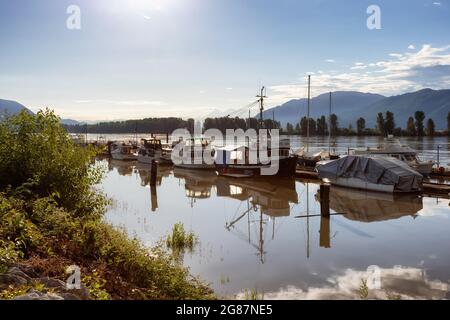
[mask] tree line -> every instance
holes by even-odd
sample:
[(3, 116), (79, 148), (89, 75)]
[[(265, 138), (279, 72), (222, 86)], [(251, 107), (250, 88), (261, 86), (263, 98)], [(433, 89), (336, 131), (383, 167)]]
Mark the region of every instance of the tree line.
[[(356, 122), (356, 128), (351, 124), (346, 128), (339, 127), (339, 122), (336, 114), (331, 114), (330, 119), (326, 119), (326, 117), (322, 116), (316, 120), (311, 118), (309, 120), (309, 134), (312, 136), (325, 136), (330, 134), (331, 129), (331, 136), (348, 136), (352, 135), (365, 136), (386, 136), (391, 134), (397, 136), (410, 136), (414, 137), (450, 135), (450, 111), (447, 116), (447, 132), (437, 132), (434, 121), (430, 118), (426, 119), (424, 111), (416, 111), (413, 115), (408, 118), (405, 129), (397, 126), (393, 112), (387, 111), (384, 114), (381, 112), (377, 114), (376, 125), (375, 129), (366, 127), (366, 120), (361, 116)], [(303, 117), (295, 126), (288, 122), (284, 131), (288, 134), (307, 135), (308, 129), (308, 121), (307, 117)]]
[(168, 118), (148, 118), (137, 120), (116, 121), (108, 122), (103, 122), (95, 124), (90, 124), (62, 125), (66, 130), (72, 133), (100, 133), (104, 134), (113, 133), (121, 134), (130, 133), (170, 133), (179, 128), (187, 128), (191, 134), (194, 130), (195, 120), (191, 119), (184, 120), (180, 118), (170, 117)]
[[(378, 113), (375, 128), (370, 128), (366, 127), (366, 120), (361, 117), (357, 119), (355, 128), (352, 124), (345, 128), (339, 127), (339, 120), (337, 114), (331, 114), (329, 120), (323, 115), (317, 119), (310, 118), (309, 121), (305, 115), (297, 124), (288, 123), (284, 129), (280, 122), (269, 119), (263, 119), (263, 127), (269, 129), (280, 129), (283, 134), (298, 135), (307, 135), (308, 131), (311, 136), (326, 136), (330, 134), (330, 130), (332, 136), (349, 136), (353, 135), (364, 136), (375, 136), (379, 135), (386, 136), (390, 134), (397, 136), (434, 136), (446, 134), (450, 136), (450, 111), (447, 117), (447, 132), (437, 132), (434, 121), (430, 118), (426, 119), (424, 111), (416, 111), (413, 115), (408, 118), (405, 129), (397, 126), (393, 112), (387, 111), (384, 113)], [(170, 133), (176, 129), (185, 128), (192, 133), (194, 132), (195, 120), (191, 119), (184, 120), (180, 118), (171, 117), (169, 118), (149, 118), (138, 120), (115, 121), (111, 122), (103, 122), (96, 124), (91, 124), (63, 125), (69, 132), (78, 133)], [(219, 129), (224, 135), (227, 129), (256, 129), (260, 127), (260, 122), (258, 118), (220, 117), (215, 118), (205, 118), (203, 125), (203, 130), (212, 129)]]

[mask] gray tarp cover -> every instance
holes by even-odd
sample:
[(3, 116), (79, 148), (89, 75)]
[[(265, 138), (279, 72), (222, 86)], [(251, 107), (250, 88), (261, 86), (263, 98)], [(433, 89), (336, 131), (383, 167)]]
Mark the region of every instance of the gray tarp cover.
[(335, 179), (339, 177), (346, 178), (358, 178), (365, 181), (376, 184), (394, 185), (396, 190), (405, 192), (412, 191), (416, 191), (420, 190), (422, 183), (423, 176), (411, 168), (405, 163), (397, 159), (389, 157), (372, 158), (361, 156), (348, 156), (329, 162), (323, 165), (319, 165), (317, 169), (321, 178)]

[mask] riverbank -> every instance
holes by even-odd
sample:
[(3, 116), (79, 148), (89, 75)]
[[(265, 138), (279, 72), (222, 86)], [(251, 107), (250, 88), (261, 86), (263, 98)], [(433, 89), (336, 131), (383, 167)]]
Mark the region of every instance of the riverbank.
[[(161, 244), (149, 249), (136, 240), (131, 239), (123, 232), (103, 221), (103, 216), (108, 204), (106, 197), (94, 187), (102, 178), (101, 170), (90, 165), (92, 150), (80, 148), (74, 145), (59, 124), (59, 119), (48, 110), (35, 115), (21, 114), (0, 123), (0, 139), (5, 142), (0, 148), (0, 299), (14, 299), (29, 295), (37, 299), (58, 298), (85, 299), (207, 299), (214, 298), (212, 290), (198, 279), (192, 277), (186, 269)], [(83, 294), (72, 291), (65, 285), (71, 274), (67, 272), (69, 266), (80, 270), (79, 277)]]

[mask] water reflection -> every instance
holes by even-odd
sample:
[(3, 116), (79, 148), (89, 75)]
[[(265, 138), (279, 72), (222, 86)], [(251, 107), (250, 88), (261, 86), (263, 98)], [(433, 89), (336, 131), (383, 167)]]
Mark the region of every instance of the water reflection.
[(344, 217), (348, 219), (363, 222), (371, 222), (397, 219), (406, 216), (411, 216), (414, 218), (419, 211), (423, 209), (422, 197), (415, 194), (392, 194), (376, 192), (370, 192), (354, 190), (332, 186), (330, 193), (330, 208), (336, 212), (345, 213)]
[[(404, 272), (393, 281), (383, 283), (385, 287), (398, 286), (406, 297), (415, 296), (410, 292), (413, 281), (409, 275), (419, 270), (427, 270), (427, 278), (445, 283), (450, 278), (448, 245), (450, 240), (449, 200), (405, 195), (396, 196), (331, 187), (326, 201), (322, 200), (319, 184), (311, 182), (288, 180), (275, 181), (236, 179), (216, 176), (214, 172), (159, 167), (156, 186), (149, 187), (151, 171), (148, 165), (115, 161), (103, 161), (110, 170), (102, 184), (106, 193), (121, 205), (107, 211), (106, 219), (115, 225), (123, 227), (132, 236), (151, 246), (167, 234), (175, 223), (181, 222), (199, 237), (200, 244), (193, 253), (185, 255), (184, 262), (194, 276), (199, 276), (211, 284), (218, 294), (234, 296), (246, 288), (257, 288), (265, 293), (265, 298), (313, 298), (352, 297), (355, 291), (344, 291), (346, 281), (361, 276), (359, 272), (374, 264), (388, 270), (397, 265), (407, 266), (411, 272)], [(429, 295), (445, 298), (445, 292), (428, 290)], [(418, 278), (417, 287), (424, 289), (431, 280), (422, 287)], [(330, 286), (330, 281), (340, 285)]]
[[(449, 283), (438, 280), (430, 280), (426, 272), (423, 268), (397, 266), (393, 268), (380, 268), (380, 287), (369, 288), (367, 299), (450, 299), (450, 287)], [(359, 289), (361, 285), (361, 280), (371, 278), (371, 272), (348, 269), (340, 273), (333, 275), (327, 279), (328, 285), (320, 287), (311, 287), (306, 289), (290, 286), (281, 289), (275, 292), (268, 292), (264, 294), (265, 298), (271, 300), (283, 299), (294, 300), (336, 300), (361, 299), (361, 293)], [(241, 299), (244, 299), (245, 294), (241, 293), (236, 296)]]

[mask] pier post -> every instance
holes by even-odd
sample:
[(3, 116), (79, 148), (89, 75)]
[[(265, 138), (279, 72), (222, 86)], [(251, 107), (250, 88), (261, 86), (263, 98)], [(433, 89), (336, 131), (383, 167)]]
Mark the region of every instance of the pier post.
[(321, 210), (320, 233), (320, 247), (329, 248), (331, 247), (330, 240), (330, 209), (329, 200), (330, 184), (320, 184), (320, 202)]
[(157, 192), (156, 185), (152, 185), (150, 186), (151, 196), (151, 209), (153, 213), (158, 207)]
[(157, 174), (158, 162), (154, 160), (152, 160), (151, 167), (151, 174), (150, 185), (152, 186), (156, 186)]
[(438, 145), (437, 148), (437, 168), (439, 171), (440, 165), (440, 145)]

